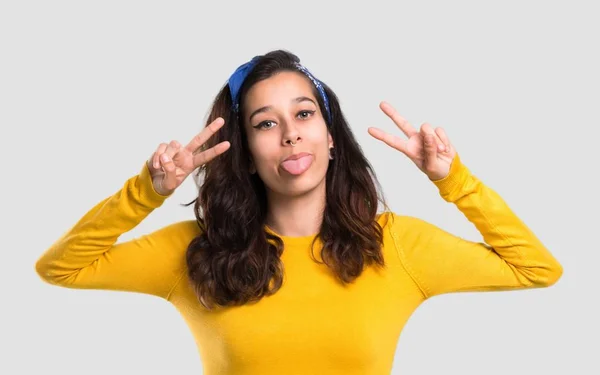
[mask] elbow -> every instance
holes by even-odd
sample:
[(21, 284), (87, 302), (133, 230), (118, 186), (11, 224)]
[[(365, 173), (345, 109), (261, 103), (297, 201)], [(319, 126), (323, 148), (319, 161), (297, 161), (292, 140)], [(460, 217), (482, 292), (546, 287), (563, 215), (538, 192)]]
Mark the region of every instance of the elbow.
[(53, 284), (52, 280), (51, 273), (49, 270), (48, 263), (44, 262), (43, 258), (39, 258), (35, 264), (35, 271), (38, 276), (44, 281)]
[(519, 268), (517, 272), (521, 274), (522, 278), (521, 282), (524, 287), (541, 288), (552, 286), (558, 282), (562, 276), (563, 272), (563, 266), (558, 262), (554, 260), (547, 262), (533, 266)]
[(55, 286), (71, 288), (77, 288), (77, 278), (81, 269), (65, 268), (61, 263), (56, 260), (47, 258), (43, 256), (35, 262), (35, 271), (42, 281)]
[(539, 281), (540, 286), (544, 287), (548, 287), (552, 286), (558, 282), (561, 278), (563, 274), (563, 267), (559, 262), (555, 261), (545, 267), (543, 274), (543, 276)]
[(49, 284), (54, 285), (62, 285), (59, 281), (60, 279), (53, 270), (52, 265), (41, 257), (35, 264), (35, 271), (38, 276), (44, 281)]

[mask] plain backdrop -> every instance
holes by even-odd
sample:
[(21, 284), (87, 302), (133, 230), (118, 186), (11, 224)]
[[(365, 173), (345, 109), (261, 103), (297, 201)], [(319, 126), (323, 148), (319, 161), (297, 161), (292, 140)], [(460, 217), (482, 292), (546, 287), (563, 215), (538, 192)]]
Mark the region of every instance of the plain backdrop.
[[(592, 1), (414, 1), (335, 2), (331, 1), (268, 2), (170, 1), (14, 1), (0, 4), (0, 66), (1, 214), (2, 248), (1, 269), (0, 374), (199, 374), (202, 370), (193, 337), (173, 306), (155, 297), (119, 292), (70, 290), (46, 285), (33, 269), (37, 258), (94, 204), (117, 191), (128, 178), (136, 174), (159, 143), (176, 139), (184, 143), (202, 129), (211, 101), (236, 67), (258, 54), (282, 47), (298, 55), (311, 72), (334, 89), (357, 137), (377, 173), (391, 208), (399, 213), (417, 216), (465, 238), (481, 240), (479, 233), (453, 205), (445, 203), (430, 182), (404, 155), (375, 140), (366, 131), (372, 125), (402, 135), (377, 106), (385, 99), (418, 128), (424, 121), (444, 128), (471, 172), (499, 193), (563, 264), (564, 277), (551, 288), (524, 291), (451, 294), (426, 301), (412, 316), (400, 337), (393, 374), (599, 374), (598, 353), (599, 202), (598, 195), (600, 76), (598, 5)], [(170, 200), (120, 240), (126, 240), (179, 220), (193, 218), (192, 208), (179, 205), (195, 198), (196, 186), (189, 178)]]

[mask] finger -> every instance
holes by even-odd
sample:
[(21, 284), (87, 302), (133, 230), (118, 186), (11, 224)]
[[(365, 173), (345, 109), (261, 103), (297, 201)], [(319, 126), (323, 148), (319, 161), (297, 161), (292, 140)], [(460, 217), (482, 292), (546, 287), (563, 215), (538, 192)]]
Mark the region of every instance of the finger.
[(443, 152), (449, 152), (450, 150), (450, 142), (448, 137), (443, 128), (439, 127), (434, 130), (444, 145), (444, 149)]
[(220, 117), (212, 122), (207, 126), (188, 143), (185, 148), (191, 153), (193, 153), (199, 148), (213, 135), (224, 125), (224, 119)]
[(397, 126), (407, 137), (411, 137), (413, 135), (417, 133), (417, 130), (404, 118), (387, 102), (381, 102), (380, 107), (385, 114), (392, 119), (392, 120)]
[(438, 152), (443, 152), (445, 148), (443, 141), (439, 138), (438, 134), (434, 131), (433, 127), (428, 123), (424, 123), (421, 128), (425, 132), (432, 135), (435, 141), (435, 142)]
[(159, 162), (162, 170), (165, 172), (163, 164), (161, 163), (162, 159), (161, 160), (162, 155), (166, 155), (169, 159), (172, 162), (175, 154), (175, 150), (171, 143), (169, 143), (164, 149), (164, 150), (159, 156)]
[(153, 167), (157, 170), (161, 167), (159, 159), (160, 155), (164, 153), (168, 145), (169, 144), (163, 143), (161, 143), (154, 154), (152, 159), (152, 163)]
[(201, 166), (207, 163), (212, 160), (226, 151), (230, 148), (230, 142), (224, 141), (214, 146), (209, 149), (194, 155), (194, 163), (195, 167)]
[(371, 126), (368, 130), (369, 134), (375, 138), (400, 151), (406, 154), (407, 152), (407, 141), (396, 136), (387, 133), (380, 129)]
[(162, 181), (162, 186), (165, 190), (170, 191), (176, 188), (177, 179), (176, 178), (176, 168), (174, 163), (168, 152), (164, 152), (160, 157), (160, 163), (165, 173), (165, 175)]
[(173, 159), (175, 155), (179, 152), (180, 148), (180, 143), (174, 140), (170, 142), (165, 152), (168, 154), (171, 159)]
[(436, 161), (437, 157), (437, 149), (436, 136), (431, 132), (421, 132), (424, 144), (424, 153), (425, 158), (424, 165), (427, 170), (432, 170), (435, 166)]

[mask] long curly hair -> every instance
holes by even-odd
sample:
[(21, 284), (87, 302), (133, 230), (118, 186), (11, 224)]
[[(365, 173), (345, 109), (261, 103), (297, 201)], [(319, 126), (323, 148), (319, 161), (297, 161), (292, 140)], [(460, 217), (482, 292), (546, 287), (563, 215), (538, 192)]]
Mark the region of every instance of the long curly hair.
[[(237, 113), (244, 113), (241, 99), (239, 112), (233, 111), (231, 92), (226, 83), (214, 99), (205, 126), (221, 116), (226, 123), (204, 146), (208, 148), (226, 140), (232, 144), (229, 150), (198, 169), (196, 176), (199, 192), (198, 197), (187, 205), (194, 204), (194, 211), (201, 233), (189, 243), (186, 253), (188, 279), (201, 304), (209, 309), (219, 306), (241, 305), (275, 293), (282, 286), (284, 270), (280, 257), (284, 248), (284, 241), (265, 229), (268, 205), (265, 185), (257, 173), (250, 174), (250, 153), (243, 124)], [(341, 110), (338, 98), (327, 85), (322, 83), (329, 100), (332, 119), (326, 121), (335, 145), (326, 176), (326, 200), (322, 224), (312, 246), (314, 261), (314, 246), (318, 238), (322, 240), (321, 258), (341, 283), (350, 283), (361, 274), (365, 266), (373, 264), (383, 268), (385, 264), (381, 250), (383, 231), (376, 219), (379, 201), (387, 207), (381, 189), (371, 165), (363, 154)], [(295, 54), (284, 50), (275, 50), (261, 56), (240, 89), (240, 98), (256, 83), (283, 71), (299, 71), (294, 64), (301, 61)], [(321, 112), (327, 113), (322, 98), (313, 87)], [(197, 181), (203, 175), (203, 183)]]

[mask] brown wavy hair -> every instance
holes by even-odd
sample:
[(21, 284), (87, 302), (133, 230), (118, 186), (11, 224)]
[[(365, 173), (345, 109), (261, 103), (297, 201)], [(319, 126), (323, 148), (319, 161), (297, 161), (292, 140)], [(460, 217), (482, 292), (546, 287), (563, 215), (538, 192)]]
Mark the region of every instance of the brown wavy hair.
[[(196, 176), (203, 175), (205, 181), (198, 183), (199, 191), (198, 197), (187, 205), (194, 203), (194, 212), (202, 232), (188, 245), (186, 255), (189, 280), (200, 302), (205, 307), (240, 305), (260, 300), (264, 296), (273, 294), (282, 286), (284, 270), (280, 257), (285, 246), (281, 238), (268, 232), (265, 228), (268, 205), (265, 185), (257, 173), (250, 174), (250, 157), (243, 121), (232, 109), (232, 99), (227, 83), (214, 98), (205, 126), (221, 116), (226, 123), (205, 145), (205, 149), (226, 140), (231, 143), (230, 149), (199, 169)], [(363, 154), (341, 110), (337, 96), (327, 85), (322, 83), (329, 100), (332, 117), (331, 123), (325, 119), (334, 142), (333, 157), (326, 173), (326, 201), (321, 228), (312, 244), (313, 253), (316, 239), (322, 239), (321, 257), (337, 279), (344, 283), (350, 283), (361, 274), (366, 265), (386, 266), (381, 249), (383, 230), (376, 220), (379, 201), (386, 205), (379, 183), (371, 166)], [(282, 71), (298, 71), (293, 63), (301, 61), (295, 54), (283, 50), (276, 50), (261, 56), (240, 89), (240, 113), (244, 113), (244, 96), (251, 86)], [(322, 98), (312, 86), (322, 113), (326, 113)]]

